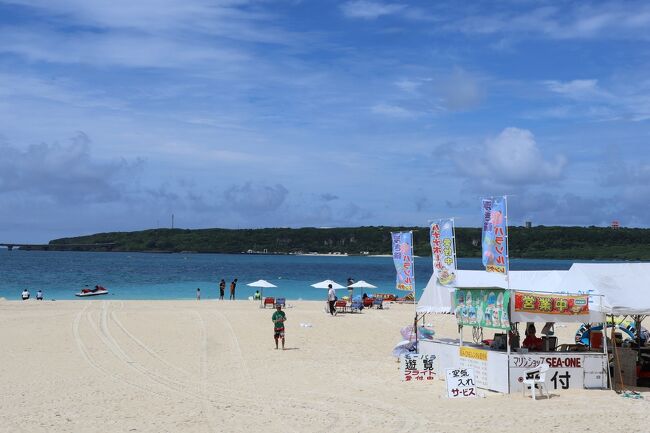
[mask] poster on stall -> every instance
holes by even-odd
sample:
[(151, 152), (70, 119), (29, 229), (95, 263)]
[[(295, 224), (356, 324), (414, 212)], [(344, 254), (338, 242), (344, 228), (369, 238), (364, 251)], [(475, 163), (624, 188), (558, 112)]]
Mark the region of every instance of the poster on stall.
[(442, 219), (431, 224), (430, 229), (430, 241), (432, 250), (433, 266), (433, 272), (439, 285), (446, 286), (452, 286), (456, 279), (456, 259), (454, 229), (454, 223), (453, 219)]
[(400, 367), (401, 377), (403, 381), (429, 381), (435, 379), (434, 362), (436, 356), (432, 354), (413, 354), (400, 355)]
[(510, 381), (510, 393), (519, 392), (523, 389), (523, 380), (532, 375), (526, 371), (536, 368), (543, 363), (548, 364), (549, 369), (546, 373), (546, 382), (551, 392), (575, 389), (605, 388), (607, 386), (606, 357), (602, 354), (551, 353), (545, 354), (512, 354), (509, 359)]
[(487, 272), (494, 272), (503, 274), (507, 274), (508, 270), (507, 228), (506, 197), (482, 199), (482, 215), (483, 219), (482, 234), (482, 261)]
[(588, 295), (566, 295), (544, 294), (521, 291), (515, 291), (514, 311), (524, 313), (547, 314), (571, 316), (578, 315), (589, 315), (589, 299)]
[(510, 322), (508, 312), (510, 297), (510, 293), (507, 289), (456, 289), (454, 294), (455, 302), (455, 313), (458, 325), (510, 330)]
[(414, 270), (412, 238), (412, 232), (396, 232), (392, 234), (392, 251), (393, 259), (396, 270), (396, 287), (398, 290), (414, 292), (415, 285)]
[(446, 375), (447, 393), (449, 398), (473, 398), (477, 397), (477, 389), (473, 368), (448, 368), (446, 371)]

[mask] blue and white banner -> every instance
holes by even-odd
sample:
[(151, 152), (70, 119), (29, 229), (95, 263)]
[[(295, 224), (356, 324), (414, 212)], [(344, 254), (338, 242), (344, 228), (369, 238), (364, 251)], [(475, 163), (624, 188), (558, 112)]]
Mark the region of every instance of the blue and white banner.
[(414, 292), (415, 284), (413, 254), (413, 247), (412, 243), (413, 237), (412, 232), (397, 232), (392, 234), (392, 247), (393, 259), (396, 270), (396, 287), (398, 290)]
[(439, 285), (452, 286), (456, 280), (456, 258), (454, 228), (454, 219), (441, 219), (431, 224), (430, 229), (430, 241), (432, 250), (433, 266), (433, 272)]
[(487, 272), (494, 272), (507, 274), (508, 269), (507, 230), (506, 197), (501, 197), (482, 199), (483, 228), (482, 233), (482, 260)]

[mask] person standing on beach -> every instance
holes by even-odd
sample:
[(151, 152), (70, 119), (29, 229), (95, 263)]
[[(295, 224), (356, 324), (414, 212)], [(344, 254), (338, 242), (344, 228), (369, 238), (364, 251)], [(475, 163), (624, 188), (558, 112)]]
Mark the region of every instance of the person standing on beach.
[(337, 299), (335, 290), (332, 286), (332, 284), (328, 284), (328, 300), (330, 313), (332, 316), (336, 314), (335, 303)]
[(274, 335), (275, 345), (276, 351), (278, 348), (278, 340), (281, 339), (282, 343), (282, 349), (285, 350), (285, 332), (284, 323), (286, 320), (286, 314), (282, 310), (281, 305), (277, 305), (276, 310), (272, 316), (272, 320), (274, 324)]
[(230, 288), (230, 300), (235, 300), (235, 292), (237, 281), (238, 281), (236, 277), (231, 283)]
[(225, 288), (226, 284), (224, 279), (221, 279), (219, 286), (219, 294), (220, 292), (219, 298), (220, 300), (224, 300)]
[(197, 300), (200, 300), (201, 295), (200, 290), (200, 288), (197, 288), (197, 292), (196, 297), (197, 295)]
[(352, 301), (353, 293), (353, 291), (354, 289), (350, 287), (353, 283), (354, 285), (354, 281), (352, 277), (349, 277), (347, 280), (348, 294), (350, 303)]

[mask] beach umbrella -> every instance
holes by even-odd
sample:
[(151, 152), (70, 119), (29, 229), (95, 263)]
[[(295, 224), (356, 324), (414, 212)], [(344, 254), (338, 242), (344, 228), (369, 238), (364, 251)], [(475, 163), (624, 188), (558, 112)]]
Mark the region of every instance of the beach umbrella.
[(260, 300), (262, 306), (263, 298), (263, 289), (266, 288), (272, 288), (277, 287), (277, 286), (265, 280), (261, 279), (260, 280), (247, 284), (247, 286), (253, 287), (260, 288)]
[(348, 286), (348, 287), (355, 288), (371, 288), (373, 289), (378, 287), (373, 285), (369, 283), (368, 283), (363, 280), (361, 280), (357, 282)]
[(341, 289), (346, 288), (332, 280), (325, 280), (311, 285), (312, 287), (320, 289), (329, 289), (329, 285), (331, 284), (333, 289)]
[[(349, 289), (351, 290), (355, 288), (363, 288), (361, 289), (367, 288), (374, 289), (378, 287), (376, 286), (375, 286), (363, 280), (361, 280), (348, 286)], [(349, 297), (352, 298), (352, 296)]]

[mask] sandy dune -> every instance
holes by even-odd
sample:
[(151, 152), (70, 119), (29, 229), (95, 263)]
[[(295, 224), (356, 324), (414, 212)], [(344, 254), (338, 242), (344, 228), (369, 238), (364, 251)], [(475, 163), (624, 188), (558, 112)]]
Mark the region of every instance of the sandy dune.
[[(287, 309), (287, 350), (275, 350), (272, 335), (271, 309), (263, 310), (251, 301), (120, 301), (100, 299), (50, 302), (0, 302), (0, 432), (282, 432), (395, 432), (418, 431), (468, 432), (483, 431), (529, 432), (570, 431), (646, 431), (649, 401), (625, 399), (610, 391), (576, 391), (535, 402), (518, 394), (507, 396), (491, 393), (477, 400), (454, 401), (446, 400), (444, 382), (409, 383), (400, 381), (397, 364), (390, 354), (394, 344), (400, 340), (399, 328), (412, 322), (413, 305), (392, 305), (384, 311), (364, 310), (363, 314), (330, 316), (323, 313), (324, 302), (292, 302), (293, 307)], [(454, 336), (455, 324), (452, 316), (428, 316), (439, 336)], [(567, 341), (576, 329), (560, 327), (560, 331)]]

